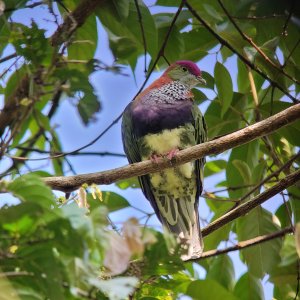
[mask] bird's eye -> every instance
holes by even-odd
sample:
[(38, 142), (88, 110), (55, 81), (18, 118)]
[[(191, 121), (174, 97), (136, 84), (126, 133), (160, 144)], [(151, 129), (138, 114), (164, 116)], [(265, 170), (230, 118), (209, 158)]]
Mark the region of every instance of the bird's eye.
[(182, 69), (185, 73), (187, 70), (187, 68), (186, 67), (182, 67)]

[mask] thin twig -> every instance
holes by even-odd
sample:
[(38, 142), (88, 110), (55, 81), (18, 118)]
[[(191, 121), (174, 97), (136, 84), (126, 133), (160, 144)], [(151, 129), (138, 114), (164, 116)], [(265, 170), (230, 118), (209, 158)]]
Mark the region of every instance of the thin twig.
[(7, 55), (7, 56), (0, 59), (0, 64), (13, 58), (17, 57), (19, 55), (16, 53), (12, 53), (14, 54)]
[[(106, 151), (100, 152), (92, 151), (88, 152), (79, 152), (71, 154), (69, 155), (78, 156), (85, 156), (89, 155), (94, 156), (107, 156), (122, 157), (126, 157), (126, 155), (121, 153), (117, 153)], [(44, 150), (36, 148), (25, 147), (21, 146), (17, 146), (16, 149), (25, 150), (29, 152), (35, 152), (43, 154), (49, 154), (53, 155), (64, 154), (63, 152), (57, 152)], [(21, 156), (22, 157), (9, 156), (8, 154), (8, 156), (13, 158), (16, 159), (26, 160), (26, 158)]]
[(284, 229), (267, 235), (264, 235), (260, 236), (244, 241), (240, 242), (233, 246), (223, 249), (218, 249), (207, 251), (202, 253), (201, 257), (194, 259), (190, 259), (186, 261), (197, 261), (216, 256), (231, 252), (233, 251), (242, 250), (249, 247), (269, 241), (276, 238), (282, 237), (289, 233), (292, 233), (294, 228), (292, 227), (288, 227)]
[(145, 34), (143, 22), (142, 17), (142, 15), (139, 7), (138, 0), (134, 0), (134, 1), (136, 8), (138, 16), (138, 23), (139, 21), (142, 36), (144, 51), (144, 69), (145, 75), (147, 72), (147, 44)]
[(292, 16), (296, 2), (296, 0), (293, 0), (291, 4), (290, 10), (284, 25), (283, 28), (282, 35), (285, 36), (287, 35), (287, 30), (288, 24)]
[(252, 199), (242, 204), (236, 208), (229, 212), (223, 215), (223, 216), (212, 222), (206, 227), (202, 231), (202, 235), (205, 236), (218, 229), (229, 223), (234, 220), (244, 215), (256, 207), (260, 205), (272, 197), (289, 187), (293, 185), (300, 180), (300, 169), (295, 172), (281, 179), (278, 183)]

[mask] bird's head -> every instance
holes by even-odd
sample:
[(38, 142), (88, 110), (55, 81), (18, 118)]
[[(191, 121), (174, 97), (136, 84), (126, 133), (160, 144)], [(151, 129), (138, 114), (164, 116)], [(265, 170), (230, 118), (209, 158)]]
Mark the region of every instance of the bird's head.
[(202, 78), (200, 69), (199, 69), (197, 65), (191, 61), (184, 60), (182, 61), (178, 61), (169, 66), (167, 70), (165, 71), (164, 75), (166, 75), (171, 79), (175, 81), (179, 81), (189, 87), (190, 89), (200, 84), (206, 85), (206, 81)]

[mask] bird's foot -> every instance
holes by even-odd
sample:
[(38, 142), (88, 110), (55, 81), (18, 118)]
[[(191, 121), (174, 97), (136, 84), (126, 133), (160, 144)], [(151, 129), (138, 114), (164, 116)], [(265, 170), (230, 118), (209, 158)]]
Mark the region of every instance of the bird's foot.
[(166, 154), (166, 156), (169, 160), (173, 160), (179, 151), (179, 150), (180, 149), (176, 148), (171, 150)]
[(152, 162), (157, 164), (159, 160), (162, 156), (163, 155), (151, 154), (150, 159)]

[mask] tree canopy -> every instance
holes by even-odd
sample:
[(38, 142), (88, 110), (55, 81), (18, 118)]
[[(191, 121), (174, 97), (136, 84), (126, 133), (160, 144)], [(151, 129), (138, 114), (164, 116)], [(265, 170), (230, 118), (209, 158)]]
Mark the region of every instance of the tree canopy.
[[(293, 0), (181, 0), (75, 0), (53, 1), (1, 0), (0, 5), (0, 208), (0, 299), (248, 299), (252, 300), (270, 298), (281, 300), (299, 299), (300, 281), (300, 191), (299, 187), (300, 105), (299, 100), (300, 84), (300, 2)], [(72, 160), (75, 156), (83, 171), (87, 167), (86, 156), (96, 161), (104, 156), (110, 166), (116, 157), (125, 158), (123, 153), (114, 152), (113, 139), (103, 142), (103, 138), (122, 118), (104, 112), (102, 89), (90, 80), (98, 74), (114, 75), (119, 81), (129, 75), (131, 81), (137, 83), (136, 94), (171, 63), (182, 59), (198, 62), (207, 83), (206, 88), (194, 89), (195, 100), (204, 114), (208, 129), (209, 142), (181, 151), (177, 156), (175, 165), (206, 156), (204, 193), (200, 199), (201, 224), (205, 247), (201, 258), (184, 262), (180, 259), (181, 250), (174, 237), (155, 226), (147, 226), (154, 213), (145, 210), (136, 176), (170, 167), (162, 158), (156, 165), (149, 161), (115, 169), (94, 169), (96, 173), (78, 175)], [(79, 141), (70, 152), (66, 139), (62, 138), (54, 119), (66, 101), (77, 111), (77, 119), (86, 129), (95, 128), (105, 120), (110, 125), (99, 131), (83, 146)], [(113, 59), (108, 64), (100, 50), (106, 42)], [(89, 147), (96, 143), (106, 151), (90, 151)], [(127, 211), (125, 221), (117, 222), (122, 211)], [(24, 21), (23, 14), (32, 17), (29, 23)], [(71, 122), (66, 113), (63, 123)], [(105, 103), (113, 108), (115, 103)], [(118, 89), (115, 83), (110, 89)]]

